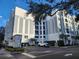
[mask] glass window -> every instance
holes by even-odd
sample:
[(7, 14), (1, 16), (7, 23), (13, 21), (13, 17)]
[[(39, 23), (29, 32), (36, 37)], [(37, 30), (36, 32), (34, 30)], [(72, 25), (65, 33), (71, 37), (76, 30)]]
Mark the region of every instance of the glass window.
[(42, 34), (42, 31), (40, 31), (40, 34)]
[(35, 38), (39, 38), (39, 36), (35, 36)]
[(38, 25), (38, 22), (35, 22), (35, 25)]
[(42, 36), (39, 37), (42, 38)]
[(43, 25), (45, 25), (45, 22), (43, 22)]
[(66, 22), (69, 22), (67, 21), (69, 20), (65, 19)]
[(35, 31), (35, 34), (39, 34), (39, 31)]
[(43, 29), (45, 29), (45, 26), (43, 26)]
[(59, 29), (60, 33), (62, 30), (60, 27)]
[(66, 22), (66, 26), (68, 29), (68, 24)]
[(42, 30), (42, 26), (40, 26), (40, 30)]
[(35, 26), (35, 29), (39, 29), (39, 27), (37, 26)]
[(45, 36), (42, 37), (45, 38)]
[(66, 29), (67, 33), (69, 33), (69, 29)]
[(24, 38), (28, 38), (28, 36), (24, 36)]
[(45, 31), (43, 31), (43, 34), (45, 34)]
[(41, 25), (41, 22), (40, 23)]

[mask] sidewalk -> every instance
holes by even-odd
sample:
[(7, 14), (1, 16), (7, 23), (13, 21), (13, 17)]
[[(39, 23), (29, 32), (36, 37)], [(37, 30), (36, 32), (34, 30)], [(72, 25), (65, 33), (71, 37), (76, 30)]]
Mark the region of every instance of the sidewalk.
[(0, 55), (6, 54), (10, 53), (8, 51), (4, 51), (6, 50), (2, 48), (1, 50), (0, 48)]
[(9, 57), (14, 57), (10, 54), (11, 53), (2, 48), (0, 51), (0, 56)]

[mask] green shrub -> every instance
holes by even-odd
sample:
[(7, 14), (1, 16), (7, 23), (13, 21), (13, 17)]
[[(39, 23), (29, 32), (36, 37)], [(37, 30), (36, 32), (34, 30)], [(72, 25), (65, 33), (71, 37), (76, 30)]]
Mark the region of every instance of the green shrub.
[(59, 40), (57, 41), (58, 45), (59, 46), (64, 46), (64, 41), (63, 40)]
[(15, 52), (24, 52), (24, 48), (12, 48), (8, 47), (4, 49), (8, 50), (6, 51)]

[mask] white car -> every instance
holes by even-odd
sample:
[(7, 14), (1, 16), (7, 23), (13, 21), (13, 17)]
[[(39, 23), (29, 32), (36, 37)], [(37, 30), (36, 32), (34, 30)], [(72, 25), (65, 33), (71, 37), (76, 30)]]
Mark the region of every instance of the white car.
[(48, 43), (38, 43), (39, 46), (43, 47), (44, 46), (48, 46)]

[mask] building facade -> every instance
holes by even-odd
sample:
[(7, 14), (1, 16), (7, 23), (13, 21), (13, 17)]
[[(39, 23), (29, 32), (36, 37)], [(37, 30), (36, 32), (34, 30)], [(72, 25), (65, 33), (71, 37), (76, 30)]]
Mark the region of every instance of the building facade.
[[(18, 47), (26, 46), (26, 44), (30, 42), (30, 44), (33, 43), (29, 40), (31, 39), (35, 39), (34, 40), (39, 43), (40, 42), (42, 43), (47, 42), (51, 42), (51, 45), (53, 41), (57, 41), (56, 42), (59, 40), (62, 40), (60, 37), (61, 34), (63, 34), (67, 36), (67, 38), (63, 40), (66, 46), (68, 44), (72, 45), (74, 41), (74, 39), (72, 39), (72, 36), (75, 36), (77, 33), (77, 27), (76, 27), (77, 25), (75, 21), (75, 16), (68, 14), (65, 10), (59, 11), (54, 15), (52, 16), (47, 15), (49, 16), (45, 16), (47, 17), (43, 20), (37, 21), (36, 22), (32, 14), (26, 14), (29, 12), (21, 8), (17, 7), (16, 7), (14, 11), (13, 11), (11, 16), (9, 20), (6, 25), (5, 34), (5, 40), (4, 40), (9, 46)], [(54, 11), (53, 9), (51, 14), (53, 14), (53, 13), (56, 9)]]
[(46, 25), (45, 27), (46, 23), (45, 20), (43, 20), (35, 22), (35, 38), (37, 42), (44, 43), (42, 42), (46, 41)]
[[(72, 37), (72, 36), (76, 35), (76, 27), (75, 16), (68, 14), (67, 13), (65, 10), (61, 10), (63, 11), (59, 11), (53, 16), (47, 16), (45, 20), (46, 20), (46, 29), (47, 35), (46, 33), (47, 41), (55, 41), (62, 40), (60, 37), (61, 34), (63, 34), (67, 36), (68, 36), (67, 39), (64, 40), (65, 45), (70, 44), (71, 46), (73, 42)], [(53, 12), (52, 11), (52, 13), (53, 13)]]
[(32, 14), (27, 15), (27, 11), (21, 8), (17, 7), (16, 7), (11, 16), (7, 24), (6, 23), (5, 36), (5, 41), (8, 41), (8, 45), (10, 46), (17, 47), (21, 47), (21, 45), (26, 45), (29, 40), (30, 39), (35, 37), (35, 28), (34, 17), (33, 19)]

